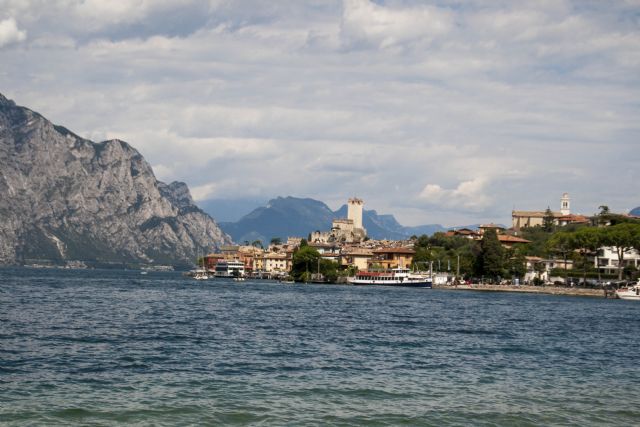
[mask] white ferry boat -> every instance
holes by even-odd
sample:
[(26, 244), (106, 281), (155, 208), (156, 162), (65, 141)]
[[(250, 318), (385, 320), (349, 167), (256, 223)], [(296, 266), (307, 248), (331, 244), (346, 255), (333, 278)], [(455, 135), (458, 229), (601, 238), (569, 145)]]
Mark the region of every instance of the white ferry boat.
[(616, 296), (621, 299), (630, 300), (640, 300), (640, 278), (638, 282), (632, 287), (625, 289), (618, 289), (616, 292)]
[(245, 274), (244, 263), (240, 261), (236, 260), (221, 260), (217, 262), (215, 269), (215, 277), (222, 278), (233, 278), (244, 277)]
[(394, 268), (394, 269), (383, 271), (360, 271), (353, 277), (347, 279), (348, 283), (355, 285), (375, 285), (431, 288), (432, 286), (432, 279), (429, 275), (414, 273), (410, 270), (406, 268)]

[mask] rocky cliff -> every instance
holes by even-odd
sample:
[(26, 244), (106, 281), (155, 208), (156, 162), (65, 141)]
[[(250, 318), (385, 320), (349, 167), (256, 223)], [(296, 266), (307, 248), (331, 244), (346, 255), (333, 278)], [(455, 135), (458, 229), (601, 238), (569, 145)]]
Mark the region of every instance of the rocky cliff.
[(168, 185), (157, 181), (150, 166), (138, 152), (124, 141), (114, 140), (95, 143), (80, 137), (60, 126), (55, 126), (37, 113), (15, 104), (0, 94), (0, 264), (18, 264), (45, 261), (62, 264), (73, 259), (95, 264), (161, 264), (192, 265), (196, 256), (230, 242), (230, 238), (222, 232), (213, 219), (195, 205), (185, 184), (176, 182)]

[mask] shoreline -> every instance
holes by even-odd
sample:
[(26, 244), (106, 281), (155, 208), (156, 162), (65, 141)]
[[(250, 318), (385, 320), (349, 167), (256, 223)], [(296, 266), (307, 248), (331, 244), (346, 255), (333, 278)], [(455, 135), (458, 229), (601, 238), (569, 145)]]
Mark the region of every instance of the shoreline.
[[(509, 292), (558, 295), (605, 298), (604, 290), (599, 289), (572, 288), (549, 286), (509, 285), (497, 285), (475, 284), (469, 285), (433, 285), (433, 289), (441, 289), (465, 291), (501, 292)], [(609, 299), (614, 299), (617, 297), (613, 296)]]

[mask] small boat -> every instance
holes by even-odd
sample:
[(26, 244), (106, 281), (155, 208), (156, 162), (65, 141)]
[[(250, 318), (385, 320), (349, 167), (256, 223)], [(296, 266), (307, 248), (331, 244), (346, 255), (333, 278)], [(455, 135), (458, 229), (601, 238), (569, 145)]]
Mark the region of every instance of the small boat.
[(245, 281), (245, 278), (243, 277), (234, 277), (233, 280), (237, 282), (241, 282)]
[(347, 282), (353, 285), (377, 285), (390, 286), (413, 287), (420, 287), (431, 288), (433, 280), (430, 275), (415, 273), (406, 268), (394, 268), (394, 269), (382, 271), (360, 271), (353, 277), (348, 277)]
[(629, 288), (616, 290), (616, 296), (621, 299), (630, 300), (640, 300), (640, 278), (638, 282), (633, 286)]
[(208, 280), (209, 278), (208, 274), (207, 274), (206, 270), (197, 270), (193, 273), (192, 277), (193, 279), (198, 280)]

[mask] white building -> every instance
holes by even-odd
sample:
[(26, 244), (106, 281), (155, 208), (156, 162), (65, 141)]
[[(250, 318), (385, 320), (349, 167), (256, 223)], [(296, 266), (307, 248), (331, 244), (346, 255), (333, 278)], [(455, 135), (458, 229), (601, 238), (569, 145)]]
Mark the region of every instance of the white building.
[[(598, 250), (598, 255), (594, 260), (594, 266), (602, 272), (602, 273), (617, 274), (619, 269), (619, 261), (616, 247), (603, 247)], [(624, 253), (623, 268), (626, 266), (630, 266), (636, 268), (640, 265), (640, 253), (634, 249), (630, 249)]]

